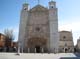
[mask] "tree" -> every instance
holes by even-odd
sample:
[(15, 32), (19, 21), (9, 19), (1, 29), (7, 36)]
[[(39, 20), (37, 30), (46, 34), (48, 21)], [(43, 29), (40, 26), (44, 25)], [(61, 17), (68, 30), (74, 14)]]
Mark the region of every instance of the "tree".
[(4, 32), (5, 37), (6, 35), (5, 40), (5, 46), (8, 47), (6, 46), (11, 47), (11, 45), (14, 39), (13, 30), (5, 29)]

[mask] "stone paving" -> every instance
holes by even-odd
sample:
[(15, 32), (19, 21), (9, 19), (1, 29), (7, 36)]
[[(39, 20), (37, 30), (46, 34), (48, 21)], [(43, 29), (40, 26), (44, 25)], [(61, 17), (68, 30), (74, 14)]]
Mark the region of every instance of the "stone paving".
[(80, 59), (80, 54), (67, 53), (66, 54), (64, 53), (52, 54), (53, 53), (49, 54), (45, 53), (47, 54), (42, 53), (44, 54), (40, 53), (39, 54), (35, 53), (31, 53), (33, 54), (27, 53), (20, 53), (20, 55), (16, 55), (16, 53), (0, 53), (0, 59)]

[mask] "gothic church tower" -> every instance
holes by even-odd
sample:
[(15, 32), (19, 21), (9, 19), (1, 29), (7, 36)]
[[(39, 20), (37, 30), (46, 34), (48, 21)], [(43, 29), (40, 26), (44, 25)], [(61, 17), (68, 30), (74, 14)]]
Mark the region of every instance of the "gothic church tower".
[(59, 39), (58, 26), (58, 17), (57, 13), (56, 2), (55, 1), (51, 1), (50, 3), (49, 1), (49, 19), (50, 31), (50, 51), (53, 52), (58, 52), (59, 43)]

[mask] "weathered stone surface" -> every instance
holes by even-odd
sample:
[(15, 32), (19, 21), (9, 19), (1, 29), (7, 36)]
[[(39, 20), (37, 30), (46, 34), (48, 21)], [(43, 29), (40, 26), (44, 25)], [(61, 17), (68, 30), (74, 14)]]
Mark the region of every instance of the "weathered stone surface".
[(73, 39), (72, 32), (68, 31), (61, 31), (59, 32), (60, 36), (59, 49), (60, 52), (65, 52), (69, 53), (70, 52), (74, 52), (74, 46)]
[[(49, 4), (50, 8), (49, 6), (49, 9), (44, 7), (40, 5), (38, 5), (29, 10), (28, 9), (28, 5), (23, 6), (23, 8), (21, 14), (20, 28), (19, 35), (19, 42), (20, 42), (19, 46), (20, 46), (23, 51), (24, 49), (24, 52), (28, 50), (29, 47), (30, 51), (31, 52), (35, 52), (35, 47), (37, 51), (42, 49), (43, 47), (44, 52), (48, 52), (53, 53), (54, 52), (58, 52), (59, 39), (58, 28), (58, 22), (57, 11), (56, 4), (55, 3), (51, 1)], [(54, 5), (56, 6), (53, 6)], [(52, 7), (54, 8), (51, 8)]]

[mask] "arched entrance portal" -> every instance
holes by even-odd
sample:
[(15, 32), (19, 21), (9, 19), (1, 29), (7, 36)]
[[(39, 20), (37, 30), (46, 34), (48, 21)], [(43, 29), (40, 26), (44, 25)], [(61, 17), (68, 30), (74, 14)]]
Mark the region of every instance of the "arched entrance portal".
[(69, 52), (68, 51), (67, 47), (66, 49), (65, 47), (65, 53)]
[[(47, 39), (41, 38), (35, 37), (37, 38), (32, 38), (28, 39), (28, 44), (27, 44), (30, 49), (31, 54), (32, 53), (36, 52), (37, 53), (41, 53), (42, 52), (42, 48), (44, 48), (44, 52), (46, 47), (47, 49)], [(32, 52), (32, 50), (33, 50), (33, 51)]]
[(67, 53), (69, 52), (69, 48), (67, 46), (65, 49), (64, 47), (64, 52)]
[(40, 46), (35, 46), (36, 50), (36, 53), (40, 53), (41, 51), (41, 50)]

